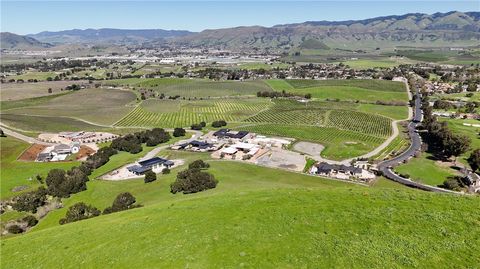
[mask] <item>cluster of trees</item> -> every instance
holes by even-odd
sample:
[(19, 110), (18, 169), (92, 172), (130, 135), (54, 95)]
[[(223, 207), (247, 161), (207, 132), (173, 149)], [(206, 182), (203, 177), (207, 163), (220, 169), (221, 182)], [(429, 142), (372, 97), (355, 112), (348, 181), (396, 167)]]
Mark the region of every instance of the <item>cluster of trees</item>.
[(147, 146), (155, 146), (161, 143), (164, 143), (170, 140), (171, 137), (170, 134), (163, 129), (159, 128), (153, 128), (155, 129), (143, 131), (117, 138), (112, 141), (111, 147), (116, 150), (129, 152), (133, 154), (141, 152), (142, 148), (141, 144), (145, 142)]
[(284, 89), (282, 92), (274, 91), (261, 91), (257, 92), (257, 97), (276, 98), (282, 98), (297, 97), (301, 97), (307, 99), (311, 99), (312, 97), (313, 96), (309, 93), (308, 93), (304, 95), (286, 92)]
[(227, 125), (227, 122), (224, 120), (220, 120), (212, 122), (212, 125), (211, 126), (215, 128), (223, 127)]
[(480, 171), (480, 148), (478, 149), (476, 149), (473, 151), (472, 152), (467, 160), (469, 164), (472, 169), (473, 173), (474, 172)]
[(433, 107), (436, 109), (442, 109), (446, 110), (454, 108), (453, 104), (445, 100), (436, 100), (434, 103)]
[(157, 178), (156, 174), (152, 171), (148, 171), (143, 175), (145, 175), (144, 182), (147, 183), (152, 182), (157, 180)]
[(71, 84), (73, 85), (70, 85), (66, 87), (65, 86), (65, 90), (69, 90), (76, 91), (81, 89), (81, 86), (76, 84)]
[(70, 194), (78, 193), (87, 189), (86, 183), (89, 180), (87, 175), (78, 167), (74, 167), (67, 171), (60, 169), (54, 169), (50, 170), (47, 176), (45, 181), (47, 186), (47, 191), (50, 195), (62, 198), (66, 198), (70, 196)]
[(177, 175), (176, 181), (171, 184), (171, 193), (183, 192), (185, 194), (195, 193), (209, 189), (215, 188), (218, 182), (213, 175), (203, 170), (209, 168), (209, 164), (201, 160), (198, 160), (191, 163), (187, 169), (180, 172)]
[(206, 124), (205, 122), (201, 122), (198, 124), (192, 124), (191, 127), (192, 130), (202, 130), (204, 126), (205, 128)]
[(453, 133), (448, 127), (448, 122), (438, 122), (435, 116), (432, 115), (432, 109), (429, 105), (427, 96), (422, 101), (422, 108), (424, 112), (424, 120), (423, 122), (424, 126), (428, 132), (424, 134), (424, 140), (428, 145), (428, 149), (434, 153), (438, 157), (445, 158), (447, 159), (453, 156), (457, 157), (470, 149), (471, 141), (469, 137), (459, 134)]
[[(101, 211), (94, 206), (88, 205), (83, 202), (79, 202), (70, 207), (69, 208), (64, 218), (60, 219), (59, 223), (62, 225), (64, 224), (78, 221), (95, 217), (100, 215)], [(135, 205), (136, 200), (134, 196), (128, 192), (118, 194), (113, 203), (112, 206), (106, 208), (103, 212), (103, 214), (108, 214), (129, 209), (139, 207), (142, 205)]]
[(468, 187), (471, 183), (467, 177), (463, 176), (452, 176), (446, 179), (440, 187), (455, 191), (461, 191)]
[(37, 190), (20, 194), (12, 199), (11, 204), (12, 208), (17, 211), (21, 211), (35, 213), (37, 212), (37, 208), (42, 206), (47, 203), (47, 190), (42, 186), (37, 189)]

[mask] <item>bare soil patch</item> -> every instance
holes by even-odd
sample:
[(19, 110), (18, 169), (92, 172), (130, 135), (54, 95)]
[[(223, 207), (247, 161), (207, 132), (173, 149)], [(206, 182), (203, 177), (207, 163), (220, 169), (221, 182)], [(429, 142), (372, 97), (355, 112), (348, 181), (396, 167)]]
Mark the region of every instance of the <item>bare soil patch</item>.
[(18, 160), (25, 161), (35, 161), (39, 153), (40, 153), (48, 146), (39, 144), (33, 144), (27, 149), (26, 149), (18, 159)]

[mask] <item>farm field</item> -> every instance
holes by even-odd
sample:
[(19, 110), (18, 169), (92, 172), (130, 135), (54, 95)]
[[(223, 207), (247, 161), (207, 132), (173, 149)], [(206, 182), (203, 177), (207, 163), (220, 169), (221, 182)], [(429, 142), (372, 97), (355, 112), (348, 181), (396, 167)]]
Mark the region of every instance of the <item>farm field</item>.
[(272, 136), (277, 136), (295, 138), (299, 140), (319, 143), (325, 146), (325, 148), (321, 154), (323, 157), (334, 160), (341, 160), (362, 155), (372, 150), (381, 144), (385, 139), (352, 131), (337, 129), (339, 128), (301, 125), (273, 124), (256, 124), (254, 125), (245, 125), (238, 128), (244, 130)]
[[(241, 264), (258, 268), (309, 267), (366, 267), (370, 268), (401, 267), (469, 267), (475, 263), (476, 257), (468, 253), (480, 251), (477, 237), (463, 238), (479, 233), (478, 218), (478, 197), (455, 197), (424, 192), (383, 184), (370, 188), (235, 162), (211, 161), (211, 172), (221, 181), (216, 189), (189, 195), (171, 195), (168, 186), (175, 175), (162, 176), (156, 181), (145, 185), (141, 179), (121, 182), (89, 181), (88, 190), (68, 198), (67, 206), (79, 200), (103, 209), (110, 204), (117, 193), (129, 190), (144, 207), (60, 226), (57, 221), (65, 213), (65, 208), (52, 212), (27, 234), (2, 240), (2, 268), (22, 268), (26, 267), (51, 268), (59, 264), (65, 267), (74, 267), (80, 263), (85, 267), (120, 266), (138, 266), (138, 256), (149, 257), (142, 260), (142, 267), (228, 267)], [(47, 260), (43, 254), (48, 248), (53, 253)], [(100, 250), (97, 242), (102, 242)]]
[(133, 79), (125, 79), (108, 81), (107, 85), (114, 85), (129, 86), (133, 88), (146, 88), (153, 89), (160, 94), (162, 93), (168, 96), (174, 96), (178, 95), (182, 97), (190, 98), (213, 97), (221, 97), (247, 95), (254, 96), (259, 91), (270, 91), (272, 90), (264, 81), (213, 81), (201, 79), (189, 79), (167, 78), (139, 79), (135, 78)]
[(396, 82), (380, 80), (284, 80), (293, 88), (288, 88), (286, 84), (276, 81), (270, 84), (274, 89), (279, 91), (284, 90), (303, 95), (307, 94), (311, 94), (313, 98), (335, 100), (344, 100), (374, 102), (378, 101), (391, 102), (404, 102), (408, 101), (408, 97), (404, 87), (404, 84), (400, 82)]
[(7, 78), (17, 80), (22, 79), (25, 81), (32, 79), (32, 80), (36, 79), (39, 81), (46, 81), (48, 77), (54, 78), (57, 74), (54, 72), (44, 72), (30, 71), (20, 75), (10, 76)]
[(59, 117), (59, 116), (75, 118), (79, 118), (83, 120), (99, 124), (109, 125), (120, 119), (129, 112), (133, 108), (126, 105), (136, 100), (135, 94), (129, 91), (116, 90), (112, 89), (86, 89), (53, 98), (35, 105), (16, 109), (2, 110), (3, 113), (22, 115), (53, 116)]
[(13, 128), (21, 130), (37, 132), (59, 132), (68, 130), (69, 131), (83, 131), (81, 130), (90, 131), (97, 130), (103, 128), (98, 126), (86, 123), (86, 122), (66, 117), (46, 116), (31, 116), (27, 115), (7, 114), (0, 114), (0, 118), (1, 122)]
[(20, 192), (12, 192), (12, 188), (20, 186), (26, 186), (26, 191), (32, 189), (32, 187), (39, 186), (39, 183), (35, 180), (35, 176), (38, 174), (45, 178), (49, 170), (55, 168), (67, 169), (80, 163), (76, 162), (41, 163), (32, 162), (18, 161), (17, 159), (24, 150), (28, 148), (31, 144), (10, 137), (0, 138), (1, 149), (0, 154), (1, 178), (0, 176), (1, 189), (0, 194), (2, 199), (8, 198)]
[(249, 99), (222, 99), (181, 101), (163, 100), (148, 100), (144, 102), (125, 117), (115, 124), (118, 126), (152, 126), (169, 127), (190, 126), (191, 124), (198, 123), (202, 121), (209, 122), (222, 119), (231, 122), (239, 121), (264, 109), (271, 105), (269, 99), (260, 99), (253, 98)]
[[(70, 81), (50, 81), (52, 82), (22, 83), (5, 83), (1, 84), (0, 91), (0, 101), (20, 100), (25, 99), (38, 97), (45, 96), (49, 96), (62, 93), (64, 92), (60, 90), (74, 83)], [(84, 83), (86, 81), (75, 81), (76, 84)], [(48, 93), (48, 88), (52, 88), (52, 93)]]

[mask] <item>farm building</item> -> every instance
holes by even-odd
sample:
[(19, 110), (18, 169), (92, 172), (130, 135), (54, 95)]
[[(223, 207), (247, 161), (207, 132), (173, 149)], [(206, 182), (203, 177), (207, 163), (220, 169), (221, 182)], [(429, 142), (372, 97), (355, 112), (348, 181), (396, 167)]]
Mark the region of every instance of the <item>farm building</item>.
[(246, 131), (233, 131), (229, 129), (221, 129), (213, 133), (213, 137), (214, 136), (221, 139), (229, 138), (234, 139), (242, 139), (247, 135), (250, 133)]
[(239, 151), (240, 151), (245, 154), (253, 155), (257, 153), (259, 149), (259, 147), (257, 145), (249, 143), (237, 143), (235, 144), (234, 144), (222, 149), (221, 152), (221, 153), (229, 155), (231, 155), (235, 154)]
[(66, 159), (70, 154), (74, 154), (78, 153), (80, 149), (80, 145), (78, 142), (74, 142), (69, 145), (63, 144), (56, 144), (58, 145), (48, 147), (40, 153), (38, 155), (36, 161), (40, 162), (57, 161), (62, 161)]
[(375, 178), (374, 174), (364, 169), (357, 167), (344, 165), (330, 164), (325, 162), (321, 162), (312, 166), (309, 173), (333, 178), (344, 179), (359, 178), (357, 179), (369, 180)]
[(141, 161), (138, 162), (138, 164), (131, 166), (127, 167), (128, 171), (133, 173), (136, 175), (142, 175), (146, 172), (151, 170), (155, 172), (159, 172), (163, 169), (172, 167), (174, 164), (172, 161), (165, 159), (157, 157)]

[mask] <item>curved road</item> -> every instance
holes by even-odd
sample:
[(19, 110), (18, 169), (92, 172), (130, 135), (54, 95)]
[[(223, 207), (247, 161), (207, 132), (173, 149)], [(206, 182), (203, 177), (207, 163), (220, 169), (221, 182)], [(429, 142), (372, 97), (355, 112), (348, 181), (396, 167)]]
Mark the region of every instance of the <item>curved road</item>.
[(392, 180), (410, 187), (412, 187), (428, 191), (448, 193), (461, 194), (458, 192), (452, 191), (445, 189), (428, 185), (413, 181), (409, 179), (400, 176), (394, 172), (393, 172), (392, 168), (397, 165), (413, 157), (421, 148), (422, 140), (416, 129), (423, 117), (421, 109), (421, 97), (418, 90), (418, 86), (414, 88), (416, 93), (415, 97), (414, 114), (413, 120), (408, 124), (408, 128), (409, 136), (411, 140), (411, 144), (409, 148), (401, 154), (389, 160), (384, 161), (378, 164), (378, 169), (382, 172), (384, 176)]

